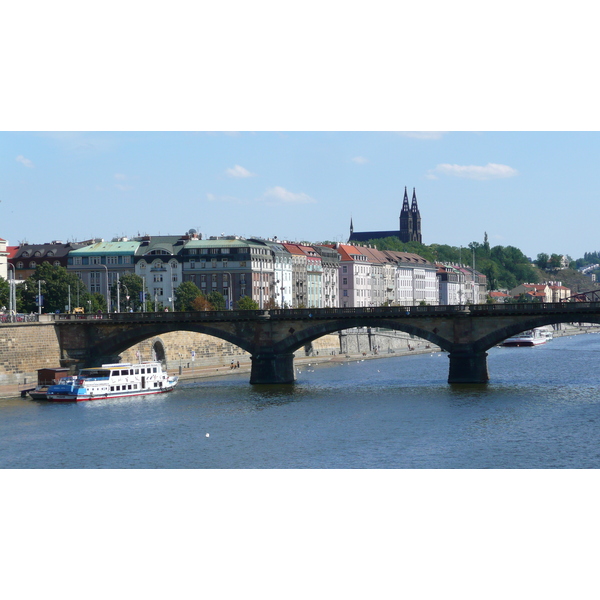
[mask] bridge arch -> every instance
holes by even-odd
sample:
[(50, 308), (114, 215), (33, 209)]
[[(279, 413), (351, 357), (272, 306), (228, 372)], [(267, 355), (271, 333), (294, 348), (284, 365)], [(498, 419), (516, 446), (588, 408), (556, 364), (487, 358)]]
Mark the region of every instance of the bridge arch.
[(426, 340), (447, 351), (451, 350), (451, 343), (446, 339), (431, 331), (412, 324), (406, 321), (402, 321), (383, 319), (372, 319), (358, 318), (354, 320), (340, 320), (324, 322), (317, 321), (300, 330), (290, 331), (289, 337), (274, 345), (273, 350), (277, 353), (292, 353), (322, 336), (357, 327), (367, 327), (387, 329), (404, 332)]
[(235, 345), (247, 352), (251, 353), (256, 349), (245, 339), (223, 329), (200, 323), (170, 323), (166, 322), (148, 325), (144, 327), (120, 328), (111, 334), (104, 337), (91, 347), (88, 361), (92, 366), (102, 362), (115, 362), (121, 354), (133, 346), (151, 338), (159, 337), (159, 348), (162, 347), (163, 360), (166, 356), (164, 345), (159, 336), (169, 333), (183, 331), (208, 335), (218, 338)]
[[(574, 321), (558, 316), (533, 316), (518, 323), (512, 323), (498, 329), (482, 337), (472, 344), (476, 352), (485, 352), (491, 348), (501, 343), (505, 340), (524, 331), (549, 325), (564, 324), (571, 323)], [(600, 324), (600, 316), (590, 316), (585, 318), (585, 322)]]

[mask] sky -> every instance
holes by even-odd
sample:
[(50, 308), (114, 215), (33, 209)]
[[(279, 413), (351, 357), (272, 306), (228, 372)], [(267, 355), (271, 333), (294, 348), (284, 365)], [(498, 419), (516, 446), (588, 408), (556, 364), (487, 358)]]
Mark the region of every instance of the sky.
[(356, 231), (396, 230), (405, 186), (410, 198), (415, 187), (422, 219), (423, 242), (464, 246), (488, 236), (491, 245), (516, 246), (533, 259), (539, 252), (567, 254), (575, 259), (600, 248), (596, 233), (600, 215), (600, 134), (596, 132), (370, 132), (366, 131), (118, 132), (52, 132), (6, 131), (0, 133), (0, 236), (12, 244), (69, 241), (139, 235), (183, 234), (193, 228), (205, 236), (230, 235), (273, 237), (294, 241), (348, 241), (350, 218)]

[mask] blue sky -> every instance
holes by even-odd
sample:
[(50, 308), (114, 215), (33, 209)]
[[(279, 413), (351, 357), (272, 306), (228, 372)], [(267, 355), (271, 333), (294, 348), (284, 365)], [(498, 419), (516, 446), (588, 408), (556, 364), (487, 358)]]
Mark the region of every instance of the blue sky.
[(143, 234), (182, 234), (192, 227), (206, 235), (232, 234), (316, 241), (347, 241), (351, 216), (356, 230), (396, 229), (404, 188), (416, 188), (421, 213), (424, 242), (466, 246), (472, 240), (481, 241), (487, 231), (491, 245), (515, 245), (534, 258), (540, 252), (570, 254), (574, 259), (599, 248), (596, 232), (600, 216), (599, 192), (600, 134), (593, 132), (264, 132), (78, 132), (66, 133), (6, 131), (0, 134), (0, 235), (13, 244), (26, 240), (33, 243)]

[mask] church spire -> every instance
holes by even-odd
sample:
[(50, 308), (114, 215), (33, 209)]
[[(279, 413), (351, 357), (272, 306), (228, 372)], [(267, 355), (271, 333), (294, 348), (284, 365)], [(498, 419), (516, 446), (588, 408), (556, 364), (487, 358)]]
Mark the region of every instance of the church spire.
[(416, 241), (422, 244), (421, 225), (421, 220), (420, 213), (418, 207), (415, 188), (413, 188), (413, 193), (411, 207), (411, 212), (412, 230), (411, 241)]
[(415, 188), (413, 188), (412, 202), (411, 205), (411, 212), (414, 214), (419, 214), (419, 211), (417, 201)]
[(352, 236), (354, 230), (353, 227), (353, 223), (352, 218), (351, 216), (350, 227), (350, 235)]

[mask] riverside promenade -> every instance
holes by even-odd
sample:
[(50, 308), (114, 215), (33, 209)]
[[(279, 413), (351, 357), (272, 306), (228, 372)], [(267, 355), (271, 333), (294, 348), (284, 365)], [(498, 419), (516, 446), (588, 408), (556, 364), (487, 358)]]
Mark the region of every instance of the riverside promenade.
[[(353, 362), (360, 360), (370, 360), (419, 354), (428, 354), (440, 352), (440, 348), (422, 339), (416, 339), (412, 349), (398, 349), (391, 353), (364, 353), (295, 357), (295, 364), (297, 368), (301, 369), (310, 364)], [(182, 369), (180, 376), (180, 381), (243, 374), (249, 374), (251, 370), (251, 359), (240, 359), (240, 367), (231, 369), (231, 360), (225, 358), (222, 365), (198, 366)], [(584, 326), (576, 326), (568, 324), (562, 324), (562, 329), (553, 332), (554, 338), (592, 333), (600, 333), (600, 326), (596, 325)], [(35, 386), (35, 381), (13, 385), (0, 385), (0, 398), (11, 398), (20, 397), (23, 390), (30, 389)], [(175, 375), (179, 374), (177, 369), (170, 369), (170, 374)]]

